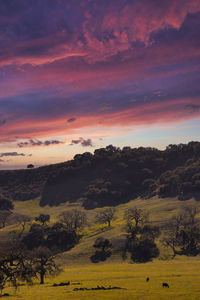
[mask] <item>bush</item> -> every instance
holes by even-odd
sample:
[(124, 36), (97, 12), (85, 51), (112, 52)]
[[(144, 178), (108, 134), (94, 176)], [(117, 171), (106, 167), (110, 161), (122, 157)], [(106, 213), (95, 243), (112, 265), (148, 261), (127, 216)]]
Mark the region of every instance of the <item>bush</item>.
[(137, 240), (132, 244), (131, 251), (131, 259), (135, 262), (146, 262), (150, 261), (154, 258), (158, 257), (159, 253), (159, 250), (157, 246), (153, 240), (151, 239), (144, 239), (142, 240)]

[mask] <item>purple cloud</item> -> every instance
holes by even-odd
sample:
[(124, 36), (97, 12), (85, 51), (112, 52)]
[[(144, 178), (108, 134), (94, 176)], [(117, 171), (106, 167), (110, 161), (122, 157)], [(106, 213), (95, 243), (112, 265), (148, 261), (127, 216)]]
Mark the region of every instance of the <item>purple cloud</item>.
[(67, 120), (68, 123), (72, 123), (72, 122), (76, 121), (76, 118), (73, 117)]
[(6, 121), (6, 119), (0, 119), (0, 126), (1, 126), (5, 125)]
[(94, 146), (92, 140), (90, 139), (85, 139), (81, 137), (80, 138), (76, 140), (72, 140), (70, 144), (71, 145), (75, 145), (79, 144), (84, 147), (92, 147)]
[(0, 157), (4, 157), (15, 156), (13, 157), (20, 156), (27, 156), (23, 153), (11, 152), (7, 152), (3, 153), (0, 153)]
[(184, 107), (187, 109), (192, 113), (199, 112), (200, 110), (200, 105), (194, 104), (189, 104)]
[[(199, 87), (200, 75), (199, 62), (200, 44), (199, 40), (200, 32), (200, 0), (177, 0), (171, 1), (143, 0), (78, 1), (70, 0), (19, 0), (10, 1), (0, 1), (0, 38), (1, 42), (0, 59), (0, 104), (1, 112), (0, 116), (1, 142), (16, 142), (19, 147), (56, 145), (63, 142), (55, 140), (51, 142), (50, 137), (76, 134), (83, 129), (91, 127), (96, 128), (101, 127), (102, 135), (112, 127), (122, 128), (128, 126), (184, 121), (200, 116), (200, 92)], [(72, 144), (79, 144), (84, 147), (94, 145), (91, 139), (77, 139), (72, 137)]]
[(63, 141), (55, 140), (49, 140), (43, 141), (30, 139), (30, 140), (25, 142), (21, 142), (17, 144), (19, 148), (30, 146), (42, 146), (57, 145), (65, 143)]

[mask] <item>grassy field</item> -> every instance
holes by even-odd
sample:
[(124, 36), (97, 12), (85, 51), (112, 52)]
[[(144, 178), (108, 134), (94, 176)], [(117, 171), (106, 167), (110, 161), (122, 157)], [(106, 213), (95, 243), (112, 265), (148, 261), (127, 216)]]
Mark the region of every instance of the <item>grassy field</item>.
[[(125, 262), (117, 263), (110, 262), (97, 265), (90, 265), (71, 267), (66, 268), (63, 273), (53, 279), (47, 279), (46, 284), (42, 286), (35, 284), (29, 287), (25, 286), (20, 287), (15, 295), (9, 288), (5, 291), (12, 293), (12, 299), (39, 300), (53, 299), (57, 300), (68, 299), (112, 299), (114, 300), (121, 299), (180, 299), (184, 300), (195, 299), (200, 299), (200, 260), (196, 258), (179, 258), (172, 261), (164, 261), (156, 260), (152, 263), (140, 264), (133, 264)], [(89, 288), (96, 287), (97, 285), (107, 287), (112, 286), (124, 288), (120, 290), (79, 291), (73, 291), (74, 288), (86, 287)], [(70, 280), (71, 284), (69, 286), (61, 287), (52, 287), (53, 283), (65, 282)], [(167, 282), (171, 288), (162, 288), (162, 282)], [(146, 277), (150, 276), (150, 280), (147, 284)], [(80, 283), (80, 285), (75, 285), (75, 283)]]
[[(95, 214), (99, 209), (87, 211), (88, 219), (88, 226), (84, 231), (84, 236), (76, 247), (58, 256), (58, 262), (63, 267), (63, 272), (55, 278), (47, 278), (46, 283), (42, 286), (35, 282), (33, 286), (20, 286), (15, 295), (13, 288), (8, 288), (4, 291), (12, 295), (10, 299), (42, 300), (51, 299), (55, 300), (70, 299), (157, 299), (200, 299), (200, 257), (177, 257), (171, 261), (169, 250), (160, 245), (160, 257), (152, 262), (144, 264), (132, 264), (129, 259), (123, 261), (118, 247), (125, 238), (125, 234), (123, 216), (125, 210), (134, 205), (150, 212), (150, 221), (160, 224), (166, 221), (180, 210), (183, 205), (190, 205), (194, 203), (194, 200), (182, 202), (175, 199), (164, 199), (154, 198), (149, 200), (145, 200), (137, 199), (128, 203), (120, 205), (116, 208), (116, 218), (112, 223), (112, 227), (108, 228), (104, 225), (95, 224), (94, 220)], [(38, 199), (25, 202), (15, 202), (15, 212), (28, 215), (33, 218), (41, 213), (47, 213), (51, 215), (52, 222), (56, 222), (61, 211), (81, 206), (78, 204), (63, 204), (57, 207), (48, 207), (40, 208)], [(110, 239), (114, 247), (112, 256), (105, 263), (91, 264), (90, 257), (94, 252), (93, 243), (98, 236), (106, 237)], [(112, 286), (124, 288), (116, 290), (78, 291), (73, 291), (73, 289), (82, 287), (91, 288), (97, 287), (97, 285), (107, 287)], [(66, 281), (72, 282), (69, 286), (61, 287), (52, 287), (53, 283), (67, 282)], [(15, 227), (11, 225), (0, 231), (6, 235), (7, 230), (11, 230)], [(162, 282), (167, 282), (171, 288), (162, 288)], [(150, 277), (150, 282), (146, 282), (146, 276)], [(73, 283), (81, 283), (77, 286)]]
[[(137, 206), (139, 208), (144, 209), (150, 213), (151, 220), (156, 221), (165, 221), (170, 217), (175, 214), (185, 205), (197, 204), (200, 208), (200, 203), (198, 203), (193, 199), (186, 201), (180, 201), (175, 198), (161, 198), (156, 197), (146, 200), (138, 198), (127, 203), (116, 206), (116, 218), (114, 224), (118, 224), (122, 222), (124, 211), (128, 208), (133, 206)], [(51, 207), (47, 206), (43, 207), (40, 207), (39, 204), (40, 199), (39, 198), (31, 200), (24, 202), (15, 202), (15, 208), (14, 212), (28, 215), (33, 218), (41, 213), (46, 213), (50, 214), (52, 221), (56, 221), (60, 213), (66, 210), (77, 207), (83, 209), (81, 208), (79, 203), (64, 203), (58, 206)], [(89, 219), (93, 224), (93, 219), (96, 212), (101, 209), (86, 210), (82, 209), (88, 214)]]

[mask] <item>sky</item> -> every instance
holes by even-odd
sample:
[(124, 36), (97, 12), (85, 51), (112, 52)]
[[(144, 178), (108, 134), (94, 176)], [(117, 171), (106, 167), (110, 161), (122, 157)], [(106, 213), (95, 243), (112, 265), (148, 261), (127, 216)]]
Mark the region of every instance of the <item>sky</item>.
[(94, 150), (112, 144), (119, 147), (128, 146), (134, 147), (147, 146), (163, 149), (169, 144), (186, 143), (193, 140), (200, 142), (200, 0), (46, 0), (0, 0), (0, 169), (12, 169), (25, 168), (29, 162), (37, 166), (60, 162), (72, 159), (75, 154)]

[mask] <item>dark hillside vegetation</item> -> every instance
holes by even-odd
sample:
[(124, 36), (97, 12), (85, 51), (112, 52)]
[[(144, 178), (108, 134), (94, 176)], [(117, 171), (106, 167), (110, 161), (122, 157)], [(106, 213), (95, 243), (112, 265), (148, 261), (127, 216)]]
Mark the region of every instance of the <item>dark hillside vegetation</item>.
[(94, 151), (94, 155), (87, 153), (75, 156), (69, 167), (63, 168), (53, 176), (49, 177), (44, 187), (41, 202), (42, 206), (47, 204), (56, 205), (66, 201), (74, 201), (81, 199), (85, 208), (90, 209), (97, 207), (110, 206), (114, 206), (139, 196), (148, 198), (157, 195), (164, 197), (178, 196), (180, 200), (188, 199), (194, 196), (198, 201), (200, 194), (200, 142), (191, 142), (187, 144), (169, 145), (164, 152), (154, 148), (136, 148), (124, 147), (122, 150), (111, 145)]
[(33, 169), (11, 170), (0, 170), (0, 193), (6, 197), (15, 200), (20, 201), (24, 201), (32, 199), (37, 197), (41, 195), (44, 185), (50, 175), (51, 176), (55, 172), (56, 172), (63, 167), (69, 163), (67, 162), (63, 163), (41, 167)]
[(41, 206), (49, 205), (54, 206), (67, 201), (74, 202), (78, 200), (82, 201), (84, 208), (91, 209), (97, 207), (110, 206), (114, 206), (139, 196), (147, 198), (157, 195), (161, 197), (178, 197), (181, 201), (193, 197), (200, 200), (200, 142), (191, 142), (187, 144), (170, 145), (163, 151), (154, 148), (146, 147), (148, 148), (141, 147), (137, 148), (125, 147), (121, 149), (111, 145), (94, 151), (94, 155), (88, 152), (76, 155), (73, 160), (64, 163), (32, 169), (13, 171), (0, 171), (0, 189), (2, 194), (12, 199), (24, 201), (41, 195)]

